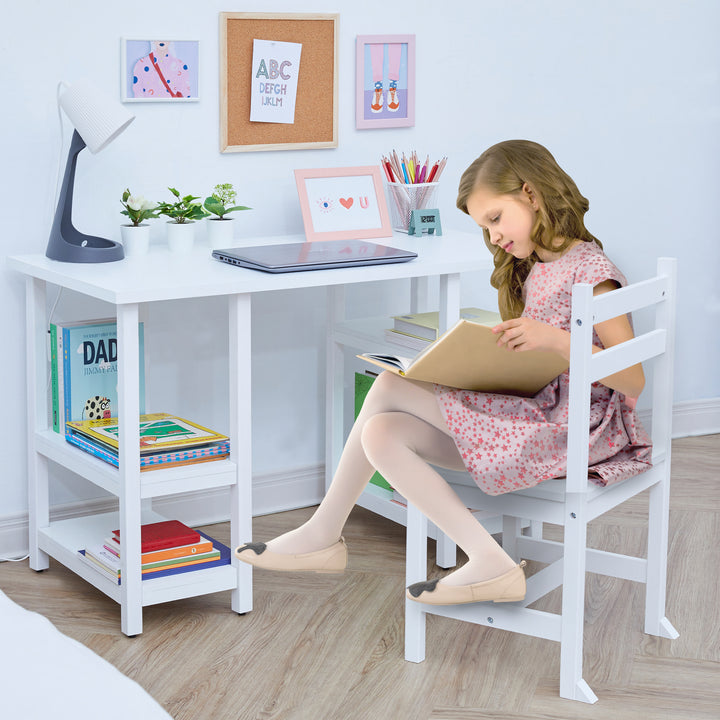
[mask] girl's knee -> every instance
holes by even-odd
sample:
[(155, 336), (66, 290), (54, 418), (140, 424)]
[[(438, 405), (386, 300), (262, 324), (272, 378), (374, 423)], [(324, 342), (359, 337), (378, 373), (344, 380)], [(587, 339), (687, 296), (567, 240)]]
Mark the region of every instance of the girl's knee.
[(403, 381), (400, 377), (391, 372), (383, 371), (374, 381), (367, 394), (365, 402), (372, 402), (376, 399), (385, 400), (392, 391), (392, 389), (398, 381)]
[(377, 446), (379, 442), (390, 434), (389, 422), (386, 413), (379, 413), (369, 417), (363, 426), (361, 436), (361, 442), (364, 449), (371, 447)]
[(397, 434), (394, 428), (392, 413), (378, 413), (367, 419), (362, 429), (361, 438), (361, 444), (366, 455), (371, 462), (380, 460), (387, 452), (394, 452), (397, 445)]

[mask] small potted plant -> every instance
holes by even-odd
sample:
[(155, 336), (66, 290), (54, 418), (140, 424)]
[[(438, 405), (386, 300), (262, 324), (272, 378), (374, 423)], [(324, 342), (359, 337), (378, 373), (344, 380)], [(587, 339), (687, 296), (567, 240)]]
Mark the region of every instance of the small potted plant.
[(170, 192), (176, 199), (173, 203), (160, 202), (157, 207), (158, 213), (169, 217), (168, 226), (168, 244), (171, 251), (178, 252), (188, 252), (192, 249), (194, 237), (194, 222), (209, 215), (198, 201), (200, 197), (191, 195), (181, 196), (177, 189), (169, 187)]
[(204, 200), (204, 209), (216, 217), (209, 218), (207, 224), (209, 245), (214, 248), (228, 247), (232, 245), (233, 231), (233, 218), (225, 217), (228, 213), (252, 209), (246, 206), (234, 205), (237, 195), (232, 184), (224, 183), (215, 186), (211, 195)]
[(156, 205), (141, 195), (132, 195), (127, 188), (122, 194), (121, 203), (124, 209), (120, 212), (129, 218), (131, 222), (121, 225), (121, 236), (126, 257), (146, 254), (149, 247), (149, 224), (143, 221), (158, 218)]

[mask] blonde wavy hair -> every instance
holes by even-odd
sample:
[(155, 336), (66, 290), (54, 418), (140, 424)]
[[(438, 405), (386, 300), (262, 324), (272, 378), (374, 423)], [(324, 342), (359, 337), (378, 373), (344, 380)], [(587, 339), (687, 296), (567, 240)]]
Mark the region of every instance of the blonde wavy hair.
[[(589, 208), (589, 202), (579, 191), (575, 183), (560, 167), (550, 152), (540, 144), (525, 140), (511, 140), (496, 144), (488, 149), (465, 170), (459, 183), (457, 207), (467, 214), (467, 203), (470, 196), (479, 186), (499, 195), (521, 195), (525, 184), (534, 192), (540, 206), (531, 233), (531, 239), (538, 247), (553, 251), (563, 251), (576, 240), (601, 244), (584, 226), (584, 216)], [(525, 259), (519, 259), (491, 244), (488, 229), (483, 230), (486, 245), (493, 254), (495, 268), (491, 276), (491, 285), (498, 290), (499, 309), (503, 319), (519, 317), (525, 308), (522, 293), (524, 283), (532, 267), (539, 259), (535, 253)], [(555, 244), (558, 238), (562, 240), (561, 244)]]

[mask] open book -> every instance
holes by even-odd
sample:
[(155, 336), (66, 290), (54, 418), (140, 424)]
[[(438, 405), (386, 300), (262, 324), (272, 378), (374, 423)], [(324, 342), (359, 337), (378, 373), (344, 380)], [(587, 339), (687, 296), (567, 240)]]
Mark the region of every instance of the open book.
[(568, 368), (569, 363), (558, 354), (546, 351), (527, 351), (515, 352), (497, 345), (498, 336), (493, 333), (489, 326), (461, 319), (450, 329), (413, 359), (391, 355), (364, 353), (358, 357), (382, 368), (409, 378), (469, 390), (530, 396), (535, 394)]

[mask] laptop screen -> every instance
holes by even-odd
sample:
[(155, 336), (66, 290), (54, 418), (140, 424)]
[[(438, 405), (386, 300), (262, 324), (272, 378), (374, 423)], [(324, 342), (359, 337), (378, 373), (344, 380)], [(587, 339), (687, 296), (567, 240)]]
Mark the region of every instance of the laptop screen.
[(333, 240), (325, 241), (290, 243), (213, 250), (212, 256), (221, 261), (238, 266), (274, 273), (336, 268), (358, 265), (404, 262), (417, 258), (417, 253), (361, 240)]

